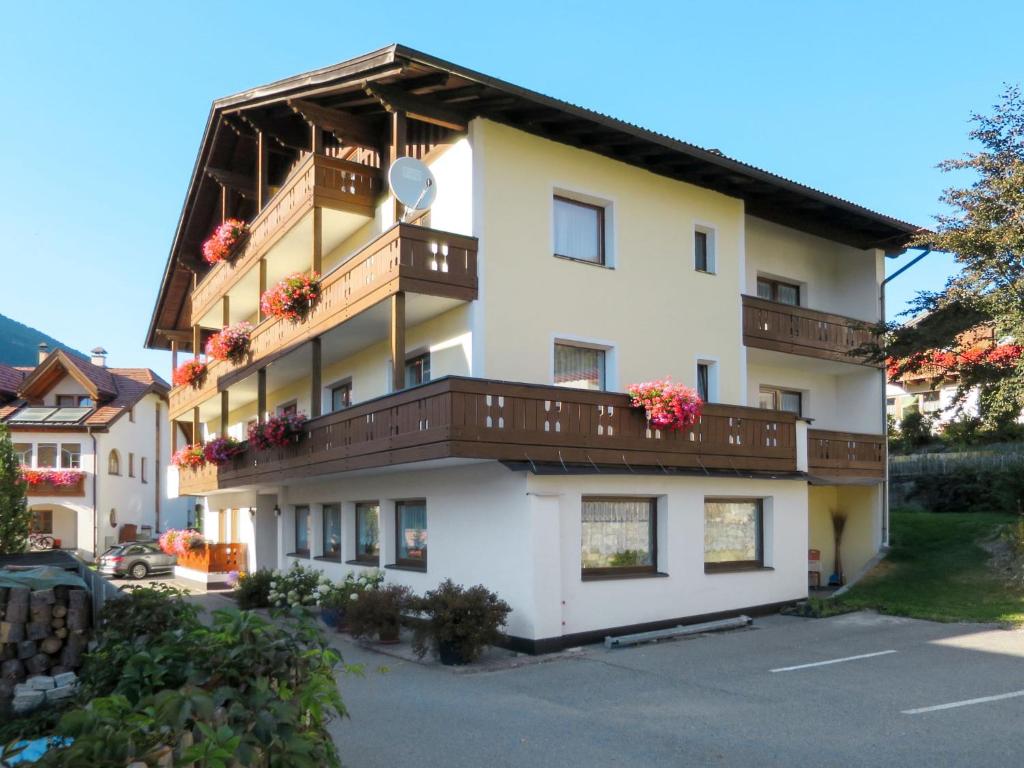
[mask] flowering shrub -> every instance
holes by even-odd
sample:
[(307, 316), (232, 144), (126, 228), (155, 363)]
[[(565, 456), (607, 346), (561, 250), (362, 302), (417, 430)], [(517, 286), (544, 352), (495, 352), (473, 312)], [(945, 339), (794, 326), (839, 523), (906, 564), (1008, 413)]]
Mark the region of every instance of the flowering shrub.
[(268, 418), (265, 422), (254, 424), (249, 428), (248, 439), (251, 446), (257, 450), (265, 450), (271, 447), (284, 447), (297, 440), (302, 434), (306, 416), (300, 413), (284, 414)]
[(700, 417), (703, 403), (694, 390), (683, 385), (673, 383), (669, 378), (631, 385), (628, 390), (633, 408), (644, 409), (648, 421), (654, 429), (682, 430), (694, 424)]
[(263, 314), (296, 322), (303, 321), (321, 296), (320, 276), (315, 272), (310, 275), (295, 273), (286, 277), (263, 293), (260, 303)]
[(917, 354), (903, 359), (887, 358), (886, 363), (888, 377), (894, 380), (908, 373), (919, 373), (926, 376), (958, 376), (963, 370), (985, 366), (998, 369), (1005, 369), (1015, 366), (1024, 352), (1024, 346), (1011, 343), (998, 345), (979, 345), (957, 352), (941, 350)]
[(191, 386), (198, 389), (202, 384), (205, 378), (207, 372), (207, 368), (206, 364), (196, 359), (192, 359), (187, 361), (179, 366), (173, 373), (172, 379), (174, 386)]
[(320, 605), (344, 612), (352, 602), (358, 600), (361, 594), (370, 589), (376, 589), (383, 583), (384, 573), (377, 569), (371, 569), (357, 575), (350, 571), (346, 575), (343, 581), (320, 585), (317, 589), (318, 593), (318, 601)]
[(252, 326), (249, 322), (242, 322), (224, 328), (209, 338), (206, 344), (205, 349), (207, 356), (217, 360), (225, 360), (238, 364), (244, 361), (249, 349), (250, 337)]
[(270, 582), (269, 600), (271, 606), (280, 608), (310, 606), (317, 605), (322, 587), (330, 587), (331, 583), (330, 579), (316, 569), (306, 568), (295, 562), (288, 571), (274, 571), (273, 578)]
[(29, 469), (24, 467), (20, 469), (23, 480), (31, 487), (49, 485), (53, 487), (72, 487), (78, 484), (83, 476), (83, 472), (79, 470), (41, 469)]
[(169, 529), (159, 536), (158, 544), (163, 553), (179, 556), (184, 556), (192, 549), (200, 547), (204, 541), (201, 533), (193, 529)]
[(176, 467), (185, 468), (196, 469), (204, 466), (207, 460), (204, 449), (202, 444), (197, 443), (195, 444), (187, 445), (175, 452), (171, 458), (171, 464)]
[(244, 450), (243, 444), (235, 438), (228, 436), (224, 436), (215, 438), (207, 442), (203, 448), (204, 461), (219, 466), (225, 464)]
[(202, 250), (204, 259), (208, 264), (213, 264), (230, 259), (238, 246), (242, 243), (249, 233), (248, 225), (241, 220), (233, 219), (228, 219), (219, 225), (212, 235), (203, 243)]

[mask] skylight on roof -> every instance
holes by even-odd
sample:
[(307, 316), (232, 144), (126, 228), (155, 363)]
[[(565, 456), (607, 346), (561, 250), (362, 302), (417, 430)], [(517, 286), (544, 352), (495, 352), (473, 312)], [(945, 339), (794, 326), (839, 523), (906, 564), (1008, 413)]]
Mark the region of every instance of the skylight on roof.
[(49, 425), (56, 424), (76, 424), (94, 410), (90, 407), (62, 407), (58, 408), (48, 407), (25, 407), (7, 419), (9, 423), (28, 423)]

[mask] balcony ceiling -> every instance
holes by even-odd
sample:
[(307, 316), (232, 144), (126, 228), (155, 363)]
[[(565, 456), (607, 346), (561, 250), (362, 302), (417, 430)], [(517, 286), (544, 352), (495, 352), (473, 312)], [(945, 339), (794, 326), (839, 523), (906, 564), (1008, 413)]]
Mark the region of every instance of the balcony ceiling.
[(270, 182), (279, 184), (310, 144), (309, 119), (324, 128), (329, 143), (344, 154), (370, 151), (363, 162), (374, 163), (386, 141), (387, 113), (405, 111), (425, 142), (442, 143), (447, 135), (464, 130), (472, 118), (481, 117), (744, 200), (748, 214), (861, 248), (879, 248), (896, 255), (922, 229), (726, 156), (488, 76), (396, 44), (379, 51), (218, 100), (212, 106), (147, 337), (147, 347), (166, 348), (170, 340), (157, 330), (182, 328), (192, 272), (206, 269), (198, 257), (201, 243), (220, 219), (221, 182), (231, 182), (234, 215), (248, 219), (255, 213), (254, 201), (257, 130), (270, 137)]

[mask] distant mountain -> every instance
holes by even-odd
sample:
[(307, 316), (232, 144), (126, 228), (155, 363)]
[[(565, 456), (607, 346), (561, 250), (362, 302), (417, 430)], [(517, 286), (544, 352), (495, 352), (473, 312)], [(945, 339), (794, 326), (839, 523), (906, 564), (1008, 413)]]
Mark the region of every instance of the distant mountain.
[(35, 366), (38, 361), (38, 344), (45, 341), (52, 350), (60, 348), (72, 354), (88, 358), (85, 354), (66, 345), (39, 330), (32, 328), (0, 314), (0, 363), (15, 366)]

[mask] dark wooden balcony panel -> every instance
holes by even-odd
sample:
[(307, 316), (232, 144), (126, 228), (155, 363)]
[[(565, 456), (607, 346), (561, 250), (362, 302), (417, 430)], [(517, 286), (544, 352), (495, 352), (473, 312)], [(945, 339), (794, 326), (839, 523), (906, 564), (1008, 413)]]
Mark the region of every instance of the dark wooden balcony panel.
[(468, 301), (477, 297), (477, 242), (474, 238), (408, 224), (397, 224), (322, 278), (322, 298), (305, 321), (297, 323), (269, 317), (254, 328), (250, 338), (250, 351), (246, 361), (236, 364), (226, 361), (209, 361), (207, 376), (201, 388), (177, 387), (170, 393), (170, 413), (172, 418), (181, 418), (188, 410), (215, 395), (217, 391), (251, 375), (256, 368), (286, 354), (302, 343), (322, 334), (400, 291)]
[(857, 349), (876, 340), (877, 336), (869, 323), (851, 318), (801, 307), (792, 306), (743, 295), (743, 338), (745, 346), (801, 355), (816, 358), (878, 367), (880, 364), (871, 363), (855, 353)]
[(220, 262), (211, 268), (191, 293), (191, 324), (196, 325), (213, 308), (215, 303), (250, 270), (257, 268), (259, 260), (315, 205), (361, 214), (372, 220), (376, 200), (383, 190), (379, 169), (348, 161), (320, 155), (308, 155), (250, 224), (250, 235), (241, 252), (231, 262)]
[(72, 498), (85, 496), (85, 476), (83, 473), (73, 485), (63, 486), (52, 485), (49, 483), (42, 483), (27, 486), (26, 491), (26, 497), (65, 497)]
[(808, 431), (808, 457), (809, 473), (812, 477), (846, 479), (884, 480), (886, 475), (885, 452), (885, 435), (851, 433), (812, 429)]
[(584, 391), (555, 387), (452, 377), (374, 400), (309, 421), (304, 438), (291, 446), (261, 452), (249, 449), (218, 471), (218, 486), (222, 489), (449, 457), (613, 467), (623, 471), (661, 469), (722, 470), (740, 472), (790, 473), (796, 471), (796, 427), (794, 414), (719, 404), (706, 405), (701, 421), (685, 431), (669, 432), (649, 430), (644, 415), (631, 407), (625, 394)]

